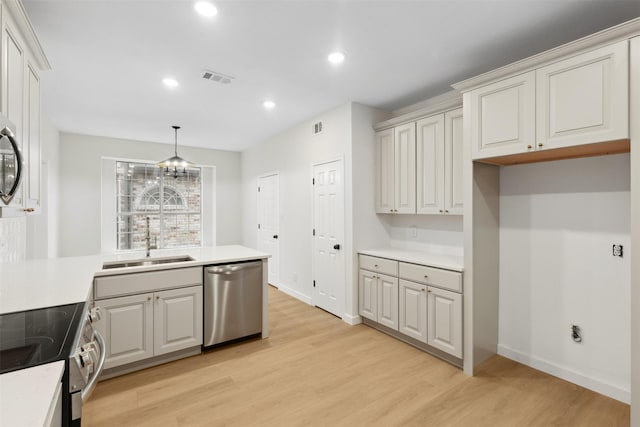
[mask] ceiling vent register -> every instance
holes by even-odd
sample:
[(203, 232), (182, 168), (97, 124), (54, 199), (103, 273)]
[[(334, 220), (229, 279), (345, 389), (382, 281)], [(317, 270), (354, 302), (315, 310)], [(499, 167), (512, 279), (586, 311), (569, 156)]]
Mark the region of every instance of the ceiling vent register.
[(202, 74), (202, 78), (208, 80), (218, 83), (225, 84), (229, 84), (236, 78), (231, 76), (220, 73), (213, 71), (208, 70), (204, 70)]

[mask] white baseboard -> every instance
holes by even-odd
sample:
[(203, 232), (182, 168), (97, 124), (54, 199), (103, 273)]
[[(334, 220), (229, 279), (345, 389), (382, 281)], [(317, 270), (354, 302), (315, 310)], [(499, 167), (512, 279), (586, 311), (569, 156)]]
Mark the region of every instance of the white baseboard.
[(281, 291), (285, 293), (310, 305), (312, 304), (312, 300), (311, 297), (301, 293), (298, 291), (287, 287), (283, 285), (277, 285), (276, 287)]
[(577, 372), (557, 364), (538, 358), (503, 345), (499, 343), (498, 348), (498, 354), (505, 357), (546, 373), (578, 385), (622, 402), (630, 405), (631, 397), (630, 390), (626, 390)]
[(342, 317), (342, 320), (348, 324), (353, 326), (362, 323), (362, 319), (359, 315), (353, 316), (345, 313)]

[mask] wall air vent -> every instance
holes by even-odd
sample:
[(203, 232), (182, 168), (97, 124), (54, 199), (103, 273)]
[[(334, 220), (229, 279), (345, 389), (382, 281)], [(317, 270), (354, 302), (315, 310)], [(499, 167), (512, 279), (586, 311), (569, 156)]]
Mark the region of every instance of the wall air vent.
[(321, 133), (323, 129), (323, 124), (320, 120), (319, 122), (313, 124), (312, 127), (312, 135), (316, 135)]
[(216, 72), (208, 70), (204, 70), (202, 73), (202, 78), (208, 80), (219, 83), (224, 84), (229, 84), (236, 78), (231, 76)]

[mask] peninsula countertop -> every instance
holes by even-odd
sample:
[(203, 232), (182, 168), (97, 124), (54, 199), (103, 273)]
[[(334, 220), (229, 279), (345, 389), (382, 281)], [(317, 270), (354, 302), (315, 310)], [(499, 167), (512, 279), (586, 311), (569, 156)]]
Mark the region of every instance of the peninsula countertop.
[(194, 261), (188, 261), (132, 267), (103, 269), (103, 263), (146, 258), (143, 251), (75, 257), (66, 257), (46, 259), (36, 259), (13, 263), (0, 263), (0, 314), (81, 302), (89, 299), (94, 277), (129, 273), (237, 262), (255, 259), (267, 259), (270, 255), (250, 248), (238, 245), (162, 250), (152, 250), (151, 258), (185, 255), (192, 257)]

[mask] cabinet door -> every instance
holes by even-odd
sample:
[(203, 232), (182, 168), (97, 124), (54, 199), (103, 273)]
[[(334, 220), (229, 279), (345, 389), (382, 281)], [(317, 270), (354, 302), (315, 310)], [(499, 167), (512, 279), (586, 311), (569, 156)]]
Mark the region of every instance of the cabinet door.
[(359, 270), (359, 314), (364, 317), (377, 322), (377, 277), (375, 273), (365, 270)]
[(23, 144), (28, 177), (26, 181), (25, 195), (26, 199), (25, 204), (27, 207), (39, 210), (40, 206), (41, 172), (41, 154), (40, 131), (40, 81), (38, 76), (31, 65), (28, 63), (26, 77), (26, 93), (25, 118), (26, 118), (24, 140)]
[[(18, 145), (23, 153), (25, 149), (23, 144), (24, 86), (24, 74), (25, 54), (19, 38), (13, 28), (15, 28), (10, 18), (9, 14), (5, 14), (2, 36), (2, 71), (5, 75), (3, 79), (2, 90), (2, 111), (11, 124), (10, 128), (13, 132), (16, 138)], [(25, 183), (28, 179), (28, 172), (25, 170), (19, 189), (11, 202), (12, 206), (20, 207), (25, 205), (24, 194), (25, 196)]]
[(613, 45), (608, 46), (549, 65), (536, 71), (537, 137), (540, 148), (554, 148), (629, 138), (628, 110), (628, 63), (628, 41), (624, 40)]
[(397, 331), (398, 329), (398, 278), (384, 275), (377, 275), (378, 300), (377, 321), (381, 324)]
[(394, 128), (394, 171), (395, 181), (394, 191), (395, 199), (394, 208), (396, 213), (405, 213), (416, 214), (416, 153), (415, 122), (411, 123)]
[(425, 343), (427, 342), (427, 286), (404, 280), (399, 280), (399, 332)]
[(195, 346), (202, 344), (203, 309), (202, 292), (202, 286), (191, 287), (169, 290), (154, 293), (154, 355), (159, 355)]
[(457, 109), (446, 113), (444, 117), (444, 125), (445, 129), (444, 138), (444, 206), (445, 213), (463, 215), (463, 157), (462, 153), (463, 147), (463, 118), (462, 109)]
[(427, 343), (436, 348), (459, 358), (462, 358), (462, 295), (460, 294), (431, 287), (428, 287), (428, 338)]
[(470, 92), (471, 112), (471, 131), (472, 159), (478, 159), (526, 152), (535, 149), (535, 71), (527, 73), (503, 80), (474, 90)]
[(416, 121), (416, 143), (417, 163), (416, 167), (417, 183), (417, 214), (433, 214), (444, 213), (445, 196), (444, 192), (445, 186), (445, 129), (444, 114), (434, 116)]
[(391, 213), (394, 211), (395, 196), (395, 186), (394, 182), (395, 178), (394, 155), (394, 129), (388, 129), (376, 133), (376, 213)]
[(103, 315), (101, 320), (96, 323), (96, 328), (104, 338), (106, 346), (106, 352), (105, 369), (122, 365), (148, 358), (153, 356), (153, 312), (152, 293), (96, 301), (96, 306), (101, 307)]

